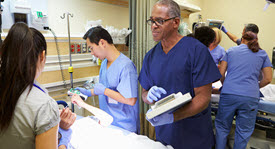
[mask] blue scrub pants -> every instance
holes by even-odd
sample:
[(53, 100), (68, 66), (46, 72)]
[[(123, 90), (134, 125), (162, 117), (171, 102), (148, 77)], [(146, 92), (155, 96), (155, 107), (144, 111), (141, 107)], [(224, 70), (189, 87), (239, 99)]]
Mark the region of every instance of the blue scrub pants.
[(219, 104), (218, 111), (215, 122), (216, 132), (216, 149), (225, 149), (227, 141), (227, 137), (231, 129), (233, 119), (236, 114), (236, 125), (235, 134), (234, 149), (245, 149), (250, 138), (254, 130), (257, 112), (258, 110), (259, 99), (250, 97), (236, 95), (230, 94), (221, 94)]

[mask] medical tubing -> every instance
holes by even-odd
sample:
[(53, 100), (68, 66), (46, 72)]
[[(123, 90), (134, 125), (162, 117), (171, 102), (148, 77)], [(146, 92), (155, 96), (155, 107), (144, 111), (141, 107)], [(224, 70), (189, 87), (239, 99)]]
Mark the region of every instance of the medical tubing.
[(47, 29), (53, 34), (56, 46), (58, 57), (58, 58), (60, 69), (61, 74), (64, 88), (68, 90), (66, 81), (65, 80), (65, 76), (63, 70), (62, 60), (61, 59), (60, 52), (57, 40), (57, 37), (54, 31), (50, 28)]

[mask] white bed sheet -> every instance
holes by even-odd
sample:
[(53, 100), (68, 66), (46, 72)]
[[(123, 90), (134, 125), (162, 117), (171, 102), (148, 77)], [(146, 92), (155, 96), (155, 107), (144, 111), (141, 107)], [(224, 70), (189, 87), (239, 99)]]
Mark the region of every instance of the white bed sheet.
[(134, 133), (130, 133), (126, 135), (124, 131), (122, 130), (116, 129), (108, 127), (104, 127), (100, 125), (89, 117), (86, 117), (79, 120), (77, 120), (71, 128), (73, 132), (70, 144), (70, 148), (73, 149), (91, 149), (89, 148), (98, 149), (173, 149), (173, 147), (169, 145), (165, 146), (159, 142), (154, 141), (150, 139), (146, 136), (138, 135)]
[[(273, 84), (268, 84), (268, 85), (260, 89), (260, 90), (264, 96), (263, 98), (260, 99), (267, 101), (274, 102), (275, 102), (275, 85)], [(219, 94), (212, 94), (212, 96), (211, 101), (214, 102), (218, 102), (219, 100)], [(216, 88), (220, 88), (222, 85), (220, 81), (213, 83), (212, 87), (213, 85)]]
[(260, 90), (264, 96), (265, 97), (261, 99), (268, 101), (275, 102), (275, 85), (274, 84), (270, 84), (266, 86), (260, 89)]

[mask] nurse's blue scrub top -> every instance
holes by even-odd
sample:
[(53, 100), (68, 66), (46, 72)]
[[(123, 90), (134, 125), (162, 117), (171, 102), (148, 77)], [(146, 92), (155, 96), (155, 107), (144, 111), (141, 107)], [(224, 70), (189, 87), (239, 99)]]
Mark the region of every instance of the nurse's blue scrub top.
[(266, 67), (272, 67), (272, 65), (267, 54), (264, 50), (259, 50), (258, 52), (254, 53), (249, 49), (247, 45), (243, 44), (242, 44), (238, 46), (232, 47), (226, 51), (226, 55), (222, 58), (222, 61), (226, 61), (228, 66), (227, 67), (227, 73), (223, 86), (221, 93), (231, 94), (244, 96), (256, 98), (259, 98), (259, 84), (258, 79), (261, 73), (261, 70)]
[(217, 66), (219, 63), (219, 62), (221, 62), (221, 60), (225, 54), (225, 49), (219, 45), (211, 51), (209, 50), (211, 55), (213, 59)]
[[(209, 52), (208, 48), (194, 38), (190, 37), (183, 37), (166, 55), (164, 52), (160, 42), (146, 54), (139, 77), (140, 84), (145, 90), (149, 90), (153, 86), (163, 87), (167, 92), (167, 94), (162, 96), (161, 98), (173, 93), (183, 92), (183, 94), (189, 92), (194, 98), (194, 88), (200, 87), (221, 79), (220, 73)], [(176, 122), (171, 124), (155, 127), (157, 140), (166, 145), (171, 145), (176, 149), (210, 149), (214, 144), (214, 137), (212, 127), (211, 112), (210, 106), (202, 112), (196, 115)]]
[[(106, 86), (106, 87), (110, 89), (118, 92), (126, 98), (138, 98), (138, 77), (135, 65), (133, 63), (128, 57), (121, 53), (119, 57), (114, 61), (107, 70), (107, 59), (103, 60), (100, 70), (99, 78), (99, 82)], [(139, 130), (139, 101), (137, 100), (135, 105), (133, 106), (121, 103), (104, 95), (99, 95), (99, 104), (100, 108), (109, 114), (114, 118), (112, 125), (125, 129), (129, 131), (137, 133)]]

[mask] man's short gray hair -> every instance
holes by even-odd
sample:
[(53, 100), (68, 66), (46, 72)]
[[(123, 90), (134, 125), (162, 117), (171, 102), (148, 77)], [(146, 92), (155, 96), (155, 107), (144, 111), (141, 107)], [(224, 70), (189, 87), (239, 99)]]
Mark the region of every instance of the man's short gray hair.
[(174, 1), (172, 0), (159, 0), (156, 4), (164, 5), (167, 6), (169, 10), (168, 15), (170, 17), (181, 17), (181, 13), (179, 5)]

